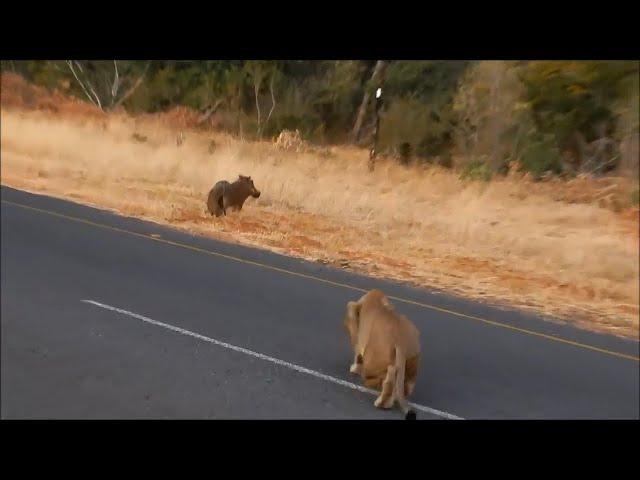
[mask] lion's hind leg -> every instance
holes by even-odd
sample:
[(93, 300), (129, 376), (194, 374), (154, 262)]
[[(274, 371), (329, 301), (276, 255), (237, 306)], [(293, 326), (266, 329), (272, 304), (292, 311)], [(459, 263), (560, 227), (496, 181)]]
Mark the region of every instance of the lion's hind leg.
[(361, 374), (362, 371), (363, 361), (362, 355), (356, 353), (353, 363), (350, 368), (350, 372), (356, 374)]
[(364, 383), (365, 387), (379, 391), (383, 388), (382, 387), (383, 379), (378, 377), (367, 377), (365, 378), (364, 379)]
[(405, 374), (405, 386), (404, 390), (405, 394), (405, 398), (411, 395), (415, 387), (417, 376), (419, 357), (417, 356), (406, 361)]
[(374, 403), (375, 407), (387, 409), (392, 407), (394, 403), (395, 399), (394, 393), (394, 389), (396, 377), (396, 369), (394, 365), (390, 365), (387, 369), (386, 377), (382, 383), (382, 389), (381, 393)]

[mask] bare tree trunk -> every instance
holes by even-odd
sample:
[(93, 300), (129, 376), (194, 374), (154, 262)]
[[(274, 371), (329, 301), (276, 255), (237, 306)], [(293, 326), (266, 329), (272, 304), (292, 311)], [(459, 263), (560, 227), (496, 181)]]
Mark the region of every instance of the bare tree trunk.
[(261, 114), (259, 98), (259, 91), (262, 81), (262, 76), (258, 77), (254, 77), (254, 89), (255, 99), (257, 114), (257, 127), (258, 125), (257, 131), (259, 137), (261, 134)]
[(113, 60), (114, 72), (113, 80), (110, 80), (110, 74), (106, 73), (93, 74), (93, 82), (99, 82), (103, 88), (99, 89), (100, 95), (96, 92), (90, 74), (84, 70), (81, 64), (77, 61), (66, 60), (66, 62), (75, 79), (89, 100), (102, 111), (109, 111), (118, 107), (132, 95), (141, 84), (147, 72), (151, 62), (148, 62), (143, 73), (139, 76), (130, 88), (119, 98), (120, 87), (128, 83), (128, 78), (125, 76), (123, 81), (118, 68), (117, 61)]
[(270, 91), (272, 102), (272, 106), (267, 117), (265, 121), (265, 125), (267, 124), (275, 108), (276, 104), (276, 102), (273, 89), (273, 85), (275, 76), (275, 71), (272, 75), (270, 82)]
[[(73, 67), (73, 62), (69, 60), (66, 62), (70, 69), (76, 80), (81, 87), (86, 96), (89, 98), (90, 102), (102, 110), (102, 107), (100, 101), (95, 92), (91, 86), (87, 80), (87, 84), (89, 88), (95, 97), (95, 101), (91, 96), (87, 90), (87, 88), (84, 83), (80, 80)], [(83, 72), (82, 68), (78, 62), (75, 62), (80, 72)]]
[(197, 123), (201, 124), (205, 122), (217, 111), (218, 107), (222, 104), (223, 100), (224, 99), (218, 99), (213, 105), (209, 105), (205, 110), (202, 115), (198, 118)]
[(117, 66), (117, 62), (118, 61), (114, 60), (114, 79), (112, 84), (111, 93), (111, 104), (112, 108), (114, 104), (116, 100), (119, 87), (119, 75)]
[(500, 165), (502, 158), (502, 153), (500, 147), (500, 136), (503, 131), (503, 127), (502, 123), (503, 117), (503, 112), (500, 95), (501, 91), (501, 80), (503, 76), (502, 68), (502, 64), (495, 64), (493, 71), (493, 79), (491, 91), (491, 105), (489, 122), (491, 122), (492, 138), (492, 144), (488, 153), (490, 165), (492, 169), (497, 169)]
[(84, 71), (81, 65), (78, 61), (74, 61), (79, 70), (85, 77), (85, 81), (86, 85), (91, 93), (92, 93), (97, 103), (97, 105), (100, 109), (100, 110), (104, 111), (101, 101), (88, 77), (88, 76)]
[(238, 87), (237, 102), (237, 112), (238, 132), (241, 142), (243, 139), (243, 135), (242, 120), (241, 116), (242, 112), (241, 113), (242, 107), (242, 91), (241, 87)]
[(143, 72), (137, 79), (132, 86), (132, 87), (127, 90), (122, 97), (115, 102), (112, 108), (114, 109), (118, 107), (130, 97), (137, 89), (141, 85), (150, 65), (150, 61), (146, 66)]
[[(366, 88), (364, 94), (354, 126), (352, 133), (352, 138), (356, 143), (359, 139), (361, 131), (371, 99), (371, 92), (369, 88)], [(374, 68), (371, 78), (371, 82), (381, 84), (384, 78), (384, 74), (389, 61), (378, 60)]]

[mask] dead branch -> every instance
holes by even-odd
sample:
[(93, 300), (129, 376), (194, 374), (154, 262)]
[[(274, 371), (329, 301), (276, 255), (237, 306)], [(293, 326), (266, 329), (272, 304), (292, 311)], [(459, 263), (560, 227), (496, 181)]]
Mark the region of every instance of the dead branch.
[(207, 121), (217, 110), (222, 103), (224, 99), (219, 99), (216, 103), (206, 108), (202, 115), (198, 118), (197, 123), (201, 124)]
[(125, 93), (113, 106), (113, 108), (117, 108), (132, 95), (141, 84), (150, 66), (150, 62), (148, 62), (143, 72), (137, 79), (134, 83), (131, 88), (128, 89)]

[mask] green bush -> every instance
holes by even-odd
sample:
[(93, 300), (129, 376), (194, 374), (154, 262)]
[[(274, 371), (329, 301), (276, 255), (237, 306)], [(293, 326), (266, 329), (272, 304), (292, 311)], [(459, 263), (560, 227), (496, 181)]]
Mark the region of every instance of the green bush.
[(451, 169), (453, 166), (453, 161), (451, 156), (450, 153), (446, 152), (438, 158), (438, 160), (437, 164), (442, 167), (444, 168)]
[(491, 168), (484, 162), (480, 160), (474, 160), (464, 165), (460, 174), (460, 179), (464, 180), (475, 181), (483, 181), (487, 182), (491, 180), (493, 172)]
[(562, 173), (562, 167), (560, 154), (553, 138), (548, 137), (530, 141), (523, 149), (520, 159), (521, 170), (533, 174), (534, 178), (539, 178), (548, 171), (557, 174)]
[(410, 162), (412, 154), (412, 148), (410, 143), (406, 142), (405, 142), (400, 145), (399, 149), (400, 161), (403, 165), (407, 165)]

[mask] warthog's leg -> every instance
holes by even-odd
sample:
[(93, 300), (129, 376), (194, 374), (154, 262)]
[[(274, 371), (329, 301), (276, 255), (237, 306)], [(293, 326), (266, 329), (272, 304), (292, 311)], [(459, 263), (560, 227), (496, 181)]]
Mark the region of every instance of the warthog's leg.
[(216, 203), (215, 216), (218, 217), (224, 214), (226, 217), (226, 214), (223, 195), (220, 195), (217, 200)]
[(394, 387), (396, 374), (396, 370), (395, 366), (391, 365), (387, 368), (387, 373), (385, 378), (382, 384), (382, 391), (380, 395), (374, 403), (375, 407), (380, 408), (391, 408), (395, 400), (394, 393)]
[(215, 215), (215, 217), (218, 217), (222, 215), (223, 211), (222, 207), (218, 202), (215, 207), (215, 211), (211, 214)]

